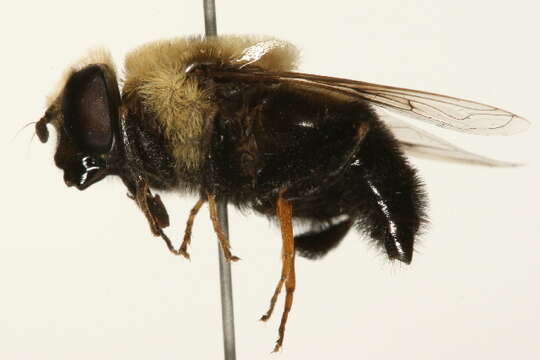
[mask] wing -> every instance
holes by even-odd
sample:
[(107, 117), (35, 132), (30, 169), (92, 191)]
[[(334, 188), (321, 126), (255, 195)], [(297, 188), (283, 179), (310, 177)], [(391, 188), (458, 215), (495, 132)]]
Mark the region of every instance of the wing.
[(496, 107), (453, 97), (426, 92), (337, 78), (291, 72), (270, 72), (251, 69), (247, 67), (242, 69), (209, 69), (212, 77), (241, 81), (262, 81), (286, 83), (291, 83), (316, 88), (345, 96), (362, 99), (374, 106), (433, 124), (437, 126), (465, 133), (484, 135), (510, 135), (526, 130), (530, 124), (527, 120), (512, 113)]
[(519, 164), (501, 161), (481, 156), (460, 148), (443, 139), (418, 128), (396, 117), (389, 113), (385, 113), (379, 116), (391, 130), (402, 146), (403, 150), (410, 155), (441, 160), (479, 165), (506, 167), (519, 166)]

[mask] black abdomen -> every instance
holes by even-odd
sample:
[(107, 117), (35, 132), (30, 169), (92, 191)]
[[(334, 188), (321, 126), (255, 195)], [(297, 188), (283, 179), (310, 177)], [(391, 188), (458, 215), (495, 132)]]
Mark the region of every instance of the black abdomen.
[[(377, 121), (373, 123), (369, 132), (355, 155), (350, 161), (348, 166), (332, 185), (323, 190), (315, 197), (308, 199), (298, 199), (293, 202), (294, 216), (300, 219), (311, 221), (315, 228), (331, 224), (336, 217), (347, 216), (358, 229), (368, 235), (387, 251), (388, 257), (409, 263), (412, 258), (415, 240), (421, 226), (426, 220), (425, 210), (427, 199), (415, 170), (410, 166), (401, 151), (398, 142), (384, 125)], [(297, 244), (303, 253), (311, 254), (310, 243)], [(314, 237), (313, 248), (318, 246)], [(319, 258), (321, 252), (320, 248), (317, 252)], [(340, 238), (334, 240), (339, 243)]]
[(347, 217), (349, 226), (355, 225), (384, 247), (390, 258), (410, 262), (416, 235), (424, 218), (425, 197), (415, 171), (411, 168), (401, 152), (398, 142), (379, 120), (368, 104), (345, 95), (331, 95), (299, 86), (276, 86), (272, 84), (230, 84), (221, 86), (221, 104), (212, 125), (211, 138), (205, 153), (209, 154), (203, 170), (203, 190), (225, 199), (238, 207), (251, 208), (269, 217), (275, 216), (276, 199), (280, 192), (293, 206), (293, 218), (313, 224), (313, 231), (297, 243), (300, 249), (309, 252), (310, 244), (321, 254), (321, 241), (330, 244), (333, 236), (337, 241), (348, 231), (343, 225), (328, 231), (337, 216)]

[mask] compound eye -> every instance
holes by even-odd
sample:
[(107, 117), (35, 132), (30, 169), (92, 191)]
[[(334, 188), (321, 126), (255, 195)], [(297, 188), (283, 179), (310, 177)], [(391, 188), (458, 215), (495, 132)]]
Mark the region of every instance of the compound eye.
[(64, 90), (63, 106), (64, 126), (68, 136), (72, 137), (73, 142), (84, 152), (90, 154), (102, 154), (108, 152), (112, 146), (113, 134), (113, 122), (116, 117), (116, 106), (117, 102), (115, 98), (116, 92), (108, 89), (102, 69), (99, 65), (91, 65), (73, 74), (68, 81)]

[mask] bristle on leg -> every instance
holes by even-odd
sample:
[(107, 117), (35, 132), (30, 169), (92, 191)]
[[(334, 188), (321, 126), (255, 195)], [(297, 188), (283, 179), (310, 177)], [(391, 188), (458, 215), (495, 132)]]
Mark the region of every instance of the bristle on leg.
[(191, 210), (186, 225), (183, 241), (179, 249), (179, 254), (189, 260), (190, 256), (187, 249), (191, 242), (191, 237), (193, 225), (195, 218), (199, 211), (202, 206), (206, 201), (205, 199), (201, 198), (197, 202)]
[(223, 251), (224, 256), (227, 261), (237, 261), (241, 259), (231, 254), (229, 241), (227, 237), (224, 233), (219, 223), (217, 213), (217, 208), (215, 199), (215, 195), (209, 194), (208, 196), (208, 200), (210, 215), (211, 220), (216, 234), (220, 243), (220, 245)]
[(289, 313), (292, 307), (293, 300), (296, 282), (295, 277), (295, 249), (292, 222), (292, 205), (282, 197), (283, 191), (281, 191), (276, 204), (276, 214), (280, 224), (282, 236), (282, 268), (281, 277), (272, 296), (269, 309), (261, 318), (262, 322), (268, 320), (272, 314), (278, 297), (285, 284), (286, 295), (284, 307), (279, 328), (279, 336), (275, 346), (272, 352), (278, 352), (283, 343), (286, 325)]

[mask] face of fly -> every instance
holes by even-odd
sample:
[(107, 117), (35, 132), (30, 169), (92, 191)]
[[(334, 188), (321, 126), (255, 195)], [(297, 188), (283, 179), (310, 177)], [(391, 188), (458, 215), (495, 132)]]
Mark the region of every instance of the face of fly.
[(58, 135), (58, 144), (54, 159), (57, 166), (64, 171), (64, 180), (67, 186), (75, 186), (80, 190), (84, 190), (113, 172), (115, 164), (118, 160), (117, 142), (118, 130), (118, 110), (120, 103), (120, 98), (118, 88), (114, 74), (107, 65), (99, 64), (93, 64), (71, 74), (61, 94), (47, 110), (45, 114), (36, 124), (36, 133), (42, 142), (46, 142), (48, 138), (47, 124), (52, 123), (56, 128)]

